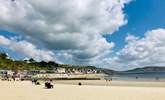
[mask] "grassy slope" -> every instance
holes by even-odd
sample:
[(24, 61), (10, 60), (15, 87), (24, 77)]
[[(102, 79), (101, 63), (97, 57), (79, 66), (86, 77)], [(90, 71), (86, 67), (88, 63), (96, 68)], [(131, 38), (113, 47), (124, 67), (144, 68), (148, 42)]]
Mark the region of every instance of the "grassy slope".
[(86, 66), (72, 65), (62, 64), (58, 64), (54, 62), (50, 61), (51, 62), (40, 61), (42, 62), (37, 62), (34, 60), (33, 60), (29, 63), (24, 62), (26, 61), (13, 61), (12, 59), (8, 59), (10, 58), (4, 53), (0, 53), (0, 69), (5, 70), (16, 70), (14, 71), (23, 70), (51, 70), (55, 67), (71, 68), (86, 69), (96, 69), (96, 67), (92, 66)]

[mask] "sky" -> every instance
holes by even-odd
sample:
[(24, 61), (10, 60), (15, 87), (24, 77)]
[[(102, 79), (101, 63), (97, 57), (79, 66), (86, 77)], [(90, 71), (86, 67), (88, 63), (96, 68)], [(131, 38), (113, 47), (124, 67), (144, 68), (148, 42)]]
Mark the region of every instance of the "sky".
[(47, 61), (54, 61), (63, 64), (70, 64), (89, 65), (117, 70), (126, 70), (135, 68), (139, 67), (150, 66), (165, 66), (165, 22), (164, 18), (165, 14), (165, 1), (163, 0), (93, 0), (14, 0), (16, 1), (8, 0), (0, 0), (0, 7), (1, 11), (0, 16), (0, 51), (8, 53), (11, 57), (18, 60), (22, 59), (26, 59), (33, 58), (38, 61), (44, 60)]

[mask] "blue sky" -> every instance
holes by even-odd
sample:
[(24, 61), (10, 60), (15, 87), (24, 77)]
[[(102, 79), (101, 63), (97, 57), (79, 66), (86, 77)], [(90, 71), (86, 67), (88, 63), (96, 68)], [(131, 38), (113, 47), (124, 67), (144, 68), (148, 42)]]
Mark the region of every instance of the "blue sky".
[[(97, 2), (93, 0), (90, 2), (86, 0), (82, 2), (80, 1), (69, 2), (71, 1), (64, 2), (57, 0), (56, 1), (62, 5), (53, 10), (52, 7), (59, 5), (51, 2), (55, 2), (52, 0), (47, 1), (49, 2), (36, 0), (37, 1), (29, 0), (26, 1), (22, 0), (16, 0), (13, 2), (9, 0), (1, 0), (0, 9), (2, 9), (2, 13), (0, 15), (0, 50), (3, 52), (7, 52), (11, 57), (16, 59), (33, 58), (37, 60), (53, 60), (62, 63), (90, 65), (109, 68), (111, 69), (122, 70), (152, 65), (156, 65), (163, 66), (165, 59), (161, 60), (160, 61), (161, 57), (157, 56), (163, 55), (161, 58), (165, 57), (165, 53), (163, 51), (165, 47), (163, 42), (165, 34), (165, 22), (164, 18), (165, 14), (165, 0), (121, 0), (117, 1), (109, 0), (101, 0)], [(157, 51), (158, 53), (152, 56), (151, 53)], [(108, 13), (104, 11), (99, 9), (106, 9)], [(151, 47), (156, 49), (151, 51)]]
[(128, 21), (127, 25), (122, 26), (119, 30), (112, 35), (107, 35), (105, 36), (108, 41), (113, 41), (115, 42), (117, 46), (116, 46), (115, 50), (121, 49), (125, 44), (124, 39), (125, 41), (125, 37), (129, 34), (135, 34), (133, 35), (143, 37), (145, 32), (153, 29), (160, 28), (165, 28), (165, 20), (163, 20), (165, 15), (164, 10), (165, 12), (165, 1), (163, 0), (136, 0), (127, 5), (126, 6), (124, 9), (124, 11), (127, 16)]

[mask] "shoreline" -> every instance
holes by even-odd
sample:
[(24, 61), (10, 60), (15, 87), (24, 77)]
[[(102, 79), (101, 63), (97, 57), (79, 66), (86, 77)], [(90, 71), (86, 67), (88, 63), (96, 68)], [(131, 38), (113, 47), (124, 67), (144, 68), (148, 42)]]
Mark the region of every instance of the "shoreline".
[[(81, 81), (82, 85), (91, 86), (111, 86), (109, 87), (113, 86), (117, 86), (128, 87), (160, 87), (165, 88), (165, 81), (161, 82), (163, 81), (130, 81), (116, 80), (118, 81), (114, 80), (112, 81), (100, 80), (56, 80), (51, 83), (58, 84), (73, 85), (78, 85), (79, 81), (80, 83)], [(41, 81), (39, 82), (43, 82), (45, 81)]]
[[(72, 85), (78, 85), (78, 83), (81, 83), (82, 85), (91, 86), (115, 86), (130, 87), (160, 87), (165, 88), (165, 80), (141, 80), (137, 79), (131, 80), (108, 80), (92, 78), (86, 79), (88, 78), (83, 79), (85, 78), (73, 78), (75, 79), (69, 78), (65, 79), (61, 78), (56, 79), (46, 78), (43, 79), (39, 78), (40, 79), (36, 79), (43, 84), (47, 81), (50, 81), (51, 80), (53, 84), (57, 84)], [(27, 80), (24, 80), (21, 82), (26, 81), (24, 82), (29, 81), (30, 83), (31, 79)]]
[[(47, 80), (48, 81), (52, 80), (52, 83), (55, 84), (73, 85), (78, 85), (79, 81), (82, 85), (93, 86), (116, 86), (131, 87), (161, 87), (165, 88), (165, 80), (107, 80), (91, 79), (93, 80), (89, 79), (79, 79), (81, 80), (77, 79), (69, 79), (65, 80), (61, 79), (53, 79), (53, 80), (48, 78), (46, 79), (37, 79), (40, 83), (44, 84)], [(21, 81), (22, 80), (17, 81), (14, 81), (0, 80), (0, 82), (10, 82), (8, 83), (13, 82), (31, 82), (30, 78), (29, 80), (25, 80)]]

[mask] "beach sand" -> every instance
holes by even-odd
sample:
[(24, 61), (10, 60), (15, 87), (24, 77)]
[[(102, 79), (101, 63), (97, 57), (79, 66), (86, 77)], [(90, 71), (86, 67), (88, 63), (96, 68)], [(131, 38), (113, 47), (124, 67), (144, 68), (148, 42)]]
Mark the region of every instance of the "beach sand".
[(131, 87), (164, 87), (165, 89), (165, 81), (151, 81), (153, 80), (149, 81), (124, 81), (116, 80), (112, 81), (100, 80), (58, 80), (53, 83), (60, 84), (64, 84), (77, 85), (80, 81), (83, 85), (87, 85), (102, 86), (119, 86), (126, 87), (124, 86)]
[[(85, 84), (91, 83), (89, 84), (95, 84), (95, 85), (84, 85), (80, 86), (76, 85), (70, 85), (79, 81), (66, 81), (59, 84), (59, 81), (54, 84), (54, 89), (44, 89), (44, 84), (43, 84), (39, 86), (32, 85), (32, 83), (27, 81), (21, 82), (14, 82), (0, 81), (0, 100), (165, 100), (165, 91), (164, 82), (148, 82), (144, 83), (144, 82), (139, 83), (135, 82), (129, 82), (117, 81), (115, 81), (110, 84), (115, 84), (111, 86), (110, 85), (104, 86), (103, 83), (107, 84), (109, 84), (104, 81), (100, 81), (98, 79), (97, 84), (100, 82), (100, 86), (96, 86), (96, 85), (96, 81), (80, 81)], [(129, 83), (134, 84), (131, 86), (127, 86), (128, 84)], [(146, 87), (146, 83), (148, 86), (150, 87)], [(116, 84), (121, 84), (119, 85), (115, 85)], [(154, 87), (151, 86), (154, 84)], [(66, 82), (70, 82), (69, 84)], [(140, 84), (141, 86), (138, 85)]]

